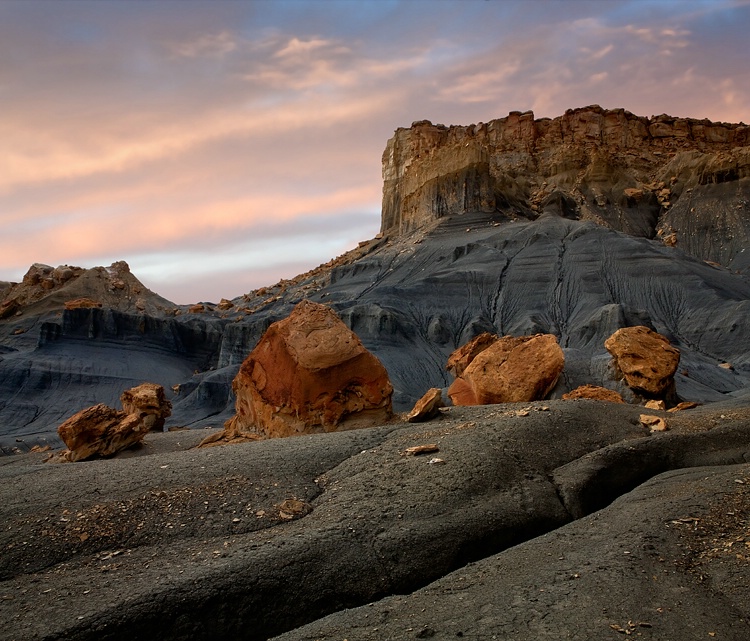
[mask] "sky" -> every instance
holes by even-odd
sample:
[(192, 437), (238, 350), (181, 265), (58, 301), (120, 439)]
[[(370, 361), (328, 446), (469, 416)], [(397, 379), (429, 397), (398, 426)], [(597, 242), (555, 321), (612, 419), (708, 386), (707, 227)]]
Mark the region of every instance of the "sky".
[(750, 121), (750, 0), (366, 0), (142, 1), (0, 1), (0, 280), (20, 281), (31, 264), (94, 266), (127, 260), (133, 273), (152, 290), (179, 304), (234, 298), (253, 289), (302, 273), (356, 246), (379, 231), (382, 190), (381, 155), (394, 130), (418, 120), (467, 125), (531, 109), (537, 117), (556, 117), (567, 109), (594, 104), (647, 116), (662, 114), (730, 122)]

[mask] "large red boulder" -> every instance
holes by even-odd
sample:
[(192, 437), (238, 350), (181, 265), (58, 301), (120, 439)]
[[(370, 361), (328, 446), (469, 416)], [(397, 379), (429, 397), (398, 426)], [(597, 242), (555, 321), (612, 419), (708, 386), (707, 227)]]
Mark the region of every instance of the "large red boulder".
[(232, 385), (236, 398), (236, 415), (226, 423), (223, 439), (229, 441), (245, 435), (250, 438), (265, 437), (280, 437), (370, 426), (386, 421), (392, 416), (391, 398), (393, 390), (386, 371), (380, 361), (365, 348), (356, 335), (340, 320), (332, 309), (324, 305), (305, 300), (298, 304), (287, 318), (271, 325), (242, 365)]
[(605, 347), (612, 356), (616, 371), (622, 374), (627, 385), (635, 391), (650, 396), (660, 396), (669, 392), (674, 383), (674, 376), (680, 360), (680, 351), (672, 346), (667, 338), (643, 326), (620, 328), (605, 341)]
[(514, 337), (506, 336), (498, 339), (477, 354), (447, 391), (454, 405), (477, 405), (513, 402), (528, 402), (545, 398), (554, 387), (564, 366), (564, 355), (555, 336), (538, 334), (533, 336)]

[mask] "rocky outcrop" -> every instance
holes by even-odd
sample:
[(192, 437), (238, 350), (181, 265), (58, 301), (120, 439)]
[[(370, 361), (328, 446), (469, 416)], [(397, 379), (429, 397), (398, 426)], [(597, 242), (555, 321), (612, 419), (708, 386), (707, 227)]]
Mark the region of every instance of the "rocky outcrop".
[(96, 456), (108, 457), (140, 443), (149, 431), (163, 427), (165, 418), (171, 414), (171, 403), (165, 399), (163, 387), (148, 383), (124, 392), (121, 398), (124, 410), (116, 410), (101, 403), (83, 410), (68, 419), (58, 427), (58, 434), (68, 448), (63, 458), (70, 461), (82, 461)]
[(550, 334), (518, 337), (506, 336), (498, 339), (485, 349), (478, 353), (468, 365), (461, 376), (449, 388), (448, 393), (454, 405), (479, 405), (512, 402), (529, 402), (545, 398), (555, 386), (564, 366), (564, 355), (555, 337)]
[(594, 385), (583, 385), (561, 396), (563, 400), (570, 400), (583, 399), (598, 400), (617, 403), (625, 403), (624, 399), (617, 391)]
[(621, 328), (605, 341), (605, 348), (611, 353), (616, 371), (623, 376), (627, 385), (636, 392), (650, 396), (658, 396), (666, 394), (674, 385), (674, 376), (680, 360), (680, 351), (671, 345), (667, 338), (643, 326)]
[(225, 440), (233, 440), (244, 434), (267, 437), (284, 437), (307, 433), (326, 432), (374, 425), (388, 420), (392, 414), (391, 402), (392, 388), (385, 368), (362, 344), (354, 332), (347, 328), (330, 307), (305, 300), (298, 304), (287, 318), (271, 325), (242, 365), (232, 386), (236, 396), (236, 414), (225, 426)]
[(533, 112), (511, 112), (508, 117), (468, 126), (443, 126), (420, 120), (407, 129), (399, 128), (388, 142), (383, 155), (383, 234), (401, 235), (448, 216), (474, 212), (532, 219), (545, 212), (593, 222), (636, 236), (664, 238), (665, 244), (679, 246), (695, 256), (743, 269), (750, 267), (750, 257), (737, 255), (746, 247), (750, 234), (750, 126), (662, 115), (648, 118), (635, 115), (623, 109), (608, 110), (595, 105), (568, 111), (555, 119), (535, 119)]

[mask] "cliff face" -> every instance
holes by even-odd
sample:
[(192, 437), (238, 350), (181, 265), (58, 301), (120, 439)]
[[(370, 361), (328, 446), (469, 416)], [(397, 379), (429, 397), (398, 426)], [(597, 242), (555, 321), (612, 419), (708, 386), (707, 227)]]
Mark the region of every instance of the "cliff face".
[(383, 205), (382, 232), (392, 236), (407, 233), (443, 217), (472, 212), (531, 219), (545, 212), (596, 223), (634, 236), (662, 238), (666, 244), (677, 245), (694, 256), (743, 270), (750, 267), (750, 259), (741, 252), (750, 242), (750, 126), (660, 115), (652, 118), (640, 117), (622, 109), (607, 110), (594, 106), (571, 110), (554, 119), (535, 119), (532, 112), (511, 112), (508, 117), (477, 125), (448, 127), (423, 121), (398, 129), (383, 153)]

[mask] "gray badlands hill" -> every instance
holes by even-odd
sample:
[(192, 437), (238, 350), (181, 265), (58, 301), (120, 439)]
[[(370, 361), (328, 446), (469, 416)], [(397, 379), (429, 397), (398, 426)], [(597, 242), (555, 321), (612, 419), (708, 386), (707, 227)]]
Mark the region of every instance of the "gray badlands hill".
[[(595, 106), (569, 111), (559, 118), (535, 120), (530, 112), (468, 127), (446, 127), (423, 121), (396, 131), (383, 156), (384, 191), (382, 232), (377, 238), (311, 272), (231, 301), (179, 308), (145, 289), (120, 262), (107, 269), (33, 267), (22, 284), (0, 284), (0, 446), (23, 449), (42, 439), (53, 439), (56, 426), (75, 411), (99, 402), (115, 404), (122, 391), (147, 379), (174, 389), (172, 426), (218, 426), (233, 412), (230, 384), (238, 366), (271, 322), (285, 316), (302, 297), (329, 304), (383, 362), (394, 382), (396, 409), (407, 409), (427, 388), (451, 383), (443, 367), (450, 352), (483, 330), (516, 335), (547, 331), (558, 336), (566, 356), (566, 368), (553, 397), (586, 382), (615, 387), (603, 341), (619, 327), (644, 324), (667, 336), (682, 352), (676, 391), (682, 399), (706, 402), (745, 397), (750, 387), (750, 134), (748, 126), (662, 116), (647, 118)], [(102, 306), (77, 306), (68, 302), (84, 297)]]

